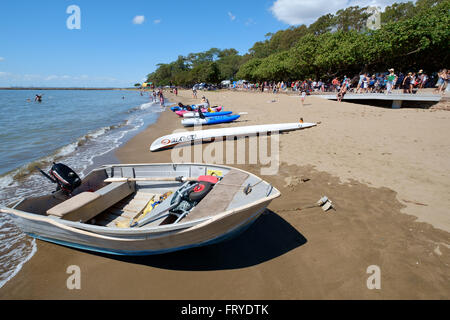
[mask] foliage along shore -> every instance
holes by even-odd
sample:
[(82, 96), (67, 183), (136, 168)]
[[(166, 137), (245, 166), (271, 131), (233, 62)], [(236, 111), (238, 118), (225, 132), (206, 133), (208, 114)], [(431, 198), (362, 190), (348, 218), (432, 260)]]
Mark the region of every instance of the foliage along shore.
[(34, 90), (38, 91), (51, 90), (137, 90), (139, 89), (133, 88), (105, 88), (85, 87), (0, 87), (0, 90)]
[(322, 16), (309, 26), (302, 25), (267, 34), (265, 41), (256, 42), (247, 54), (239, 55), (237, 50), (212, 48), (208, 51), (181, 56), (174, 62), (158, 64), (158, 68), (147, 77), (147, 81), (159, 86), (171, 85), (190, 86), (196, 83), (218, 83), (223, 80), (232, 80), (245, 79), (249, 81), (291, 81), (310, 78), (328, 80), (336, 76), (353, 75), (362, 72), (386, 72), (388, 68), (394, 67), (399, 70), (422, 69), (431, 73), (449, 64), (450, 22), (450, 0), (417, 0), (416, 2), (396, 3), (387, 7), (381, 14), (381, 28), (377, 30), (367, 30), (366, 23), (368, 16), (367, 7), (362, 8), (355, 6), (340, 10), (334, 14), (329, 14)]

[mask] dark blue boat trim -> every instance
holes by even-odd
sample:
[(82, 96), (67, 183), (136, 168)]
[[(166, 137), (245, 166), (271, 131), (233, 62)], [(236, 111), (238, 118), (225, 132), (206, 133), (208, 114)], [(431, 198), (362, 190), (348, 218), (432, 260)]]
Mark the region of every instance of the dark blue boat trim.
[(217, 124), (231, 122), (240, 118), (240, 115), (228, 115), (224, 116), (219, 116), (207, 117), (206, 120), (207, 121), (206, 124)]

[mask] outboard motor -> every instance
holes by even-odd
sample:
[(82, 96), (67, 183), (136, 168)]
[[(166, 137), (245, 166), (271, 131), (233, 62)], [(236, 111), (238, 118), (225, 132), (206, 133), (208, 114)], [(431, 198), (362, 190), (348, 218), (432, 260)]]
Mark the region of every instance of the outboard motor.
[(69, 167), (63, 164), (59, 163), (53, 163), (53, 164), (48, 174), (39, 168), (37, 168), (42, 174), (52, 182), (57, 184), (57, 191), (62, 190), (65, 194), (70, 195), (75, 189), (81, 185), (81, 180), (77, 174)]

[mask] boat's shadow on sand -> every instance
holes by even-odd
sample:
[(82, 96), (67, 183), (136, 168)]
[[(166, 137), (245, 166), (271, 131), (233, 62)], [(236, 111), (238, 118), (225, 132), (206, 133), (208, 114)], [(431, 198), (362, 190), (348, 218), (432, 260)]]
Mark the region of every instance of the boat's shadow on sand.
[(132, 257), (114, 257), (114, 259), (126, 262), (173, 270), (196, 271), (205, 271), (231, 269), (243, 268), (253, 266), (280, 256), (300, 246), (304, 245), (307, 241), (305, 237), (301, 234), (286, 221), (278, 215), (271, 211), (267, 211), (257, 219), (250, 228), (234, 238), (224, 242), (208, 246), (195, 248), (161, 255)]

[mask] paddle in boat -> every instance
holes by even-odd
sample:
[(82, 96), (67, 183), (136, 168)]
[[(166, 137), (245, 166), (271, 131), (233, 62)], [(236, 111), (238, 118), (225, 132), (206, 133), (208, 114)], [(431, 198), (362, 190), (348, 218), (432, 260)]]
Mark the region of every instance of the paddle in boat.
[(106, 165), (94, 170), (82, 179), (70, 168), (62, 164), (54, 164), (48, 174), (40, 170), (44, 175), (59, 186), (56, 191), (47, 195), (28, 197), (4, 207), (0, 207), (0, 211), (9, 215), (17, 226), (25, 233), (35, 238), (74, 248), (117, 255), (145, 255), (158, 254), (216, 243), (236, 235), (244, 230), (261, 215), (272, 200), (280, 196), (280, 192), (270, 184), (249, 172), (225, 166), (204, 164), (170, 164)]
[(194, 141), (209, 140), (221, 137), (240, 136), (257, 135), (255, 134), (289, 131), (308, 128), (316, 126), (316, 123), (306, 123), (302, 122), (292, 123), (272, 124), (262, 125), (246, 126), (226, 128), (190, 131), (174, 133), (169, 135), (163, 136), (157, 139), (151, 144), (150, 149), (152, 151), (156, 151), (174, 147), (175, 146), (181, 144), (189, 144)]

